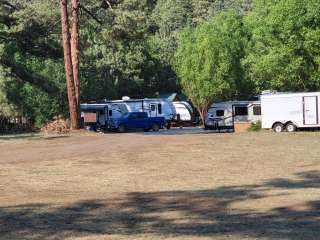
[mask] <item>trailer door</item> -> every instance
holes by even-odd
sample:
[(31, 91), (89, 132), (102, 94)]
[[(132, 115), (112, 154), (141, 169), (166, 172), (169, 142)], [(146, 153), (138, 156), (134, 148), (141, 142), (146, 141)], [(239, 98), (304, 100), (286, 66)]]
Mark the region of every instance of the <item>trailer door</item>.
[(318, 109), (317, 111), (318, 105), (318, 100), (316, 96), (305, 96), (307, 97), (303, 97), (304, 116), (304, 124), (307, 125), (317, 125), (318, 123)]
[(152, 103), (150, 104), (149, 105), (149, 116), (152, 117), (157, 117), (158, 113), (157, 115), (157, 108), (158, 110), (157, 105), (156, 103)]

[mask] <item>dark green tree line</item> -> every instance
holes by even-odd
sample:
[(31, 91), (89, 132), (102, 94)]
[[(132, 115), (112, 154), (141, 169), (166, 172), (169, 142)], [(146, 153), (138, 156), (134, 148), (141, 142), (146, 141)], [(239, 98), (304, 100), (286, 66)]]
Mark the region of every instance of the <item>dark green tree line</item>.
[[(115, 99), (125, 95), (133, 97), (151, 97), (157, 92), (184, 91), (198, 106), (206, 97), (205, 106), (214, 101), (232, 98), (242, 98), (256, 94), (265, 89), (274, 89), (284, 91), (314, 91), (319, 89), (319, 40), (320, 2), (316, 0), (196, 0), (80, 0), (79, 15), (80, 30), (79, 41), (79, 76), (81, 88), (81, 102), (102, 99)], [(51, 0), (0, 0), (0, 116), (24, 116), (32, 120), (39, 126), (57, 114), (69, 115), (63, 57), (59, 1)]]

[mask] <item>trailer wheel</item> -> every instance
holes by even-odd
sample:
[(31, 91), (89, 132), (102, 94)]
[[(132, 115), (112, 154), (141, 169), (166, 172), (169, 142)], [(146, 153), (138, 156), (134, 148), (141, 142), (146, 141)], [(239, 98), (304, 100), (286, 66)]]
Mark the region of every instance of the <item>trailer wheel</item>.
[(273, 126), (273, 128), (274, 132), (279, 133), (283, 131), (284, 129), (284, 127), (282, 123), (275, 123)]
[(286, 126), (286, 131), (289, 132), (295, 132), (296, 130), (296, 126), (292, 123), (288, 123)]
[(158, 124), (154, 124), (152, 125), (152, 129), (154, 132), (158, 132), (160, 128)]
[(168, 131), (171, 127), (171, 123), (169, 121), (166, 125), (166, 129), (168, 129)]
[(118, 131), (121, 133), (123, 133), (127, 130), (126, 129), (125, 125), (121, 125), (118, 127)]

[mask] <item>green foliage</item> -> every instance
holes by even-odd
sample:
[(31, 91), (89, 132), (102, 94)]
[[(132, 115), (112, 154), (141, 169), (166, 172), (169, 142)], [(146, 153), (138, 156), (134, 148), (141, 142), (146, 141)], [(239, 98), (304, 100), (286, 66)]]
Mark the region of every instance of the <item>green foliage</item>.
[(268, 89), (272, 89), (284, 91), (308, 91), (319, 90), (320, 84), (319, 59), (320, 61), (320, 2), (317, 0), (310, 0), (306, 1), (302, 0), (271, 1), (255, 0), (253, 9), (246, 18), (246, 24), (251, 35), (251, 41), (247, 50), (247, 55), (243, 63), (247, 71), (247, 76), (255, 83), (257, 91)]
[(55, 1), (36, 0), (34, 1), (12, 1), (10, 5), (5, 5), (0, 8), (0, 26), (1, 35), (6, 37), (0, 39), (0, 100), (1, 110), (0, 115), (5, 116), (24, 116), (29, 118), (34, 121), (38, 127), (47, 120), (57, 114), (66, 112), (62, 106), (66, 104), (65, 91), (65, 83), (63, 71), (62, 53), (60, 45), (60, 39), (59, 30), (56, 26), (59, 18), (59, 9)]
[(257, 122), (252, 122), (251, 125), (248, 130), (250, 132), (256, 132), (261, 130), (262, 129), (262, 125), (261, 121), (255, 121)]
[(173, 65), (174, 63), (174, 54), (176, 50), (177, 46), (177, 39), (179, 31), (191, 23), (191, 17), (192, 9), (189, 1), (183, 0), (159, 0), (156, 5), (151, 16), (151, 25), (155, 30), (155, 34), (151, 36), (151, 41), (155, 42), (160, 56), (161, 61), (168, 64)]
[(145, 78), (143, 70), (147, 63), (148, 56), (145, 45), (145, 40), (148, 34), (148, 17), (153, 5), (153, 1), (147, 0), (142, 1), (136, 0), (124, 0), (118, 4), (114, 5), (112, 9), (101, 11), (97, 13), (98, 18), (103, 20), (102, 26), (92, 21), (88, 21), (83, 24), (81, 30), (81, 40), (83, 43), (82, 56), (80, 60), (85, 59), (87, 61), (81, 61), (80, 71), (82, 75), (81, 79), (82, 89), (82, 100), (95, 100), (103, 98), (118, 98), (124, 95), (138, 96), (142, 95), (145, 89)]
[(189, 28), (181, 34), (179, 46), (176, 56), (177, 63), (176, 64), (178, 74), (183, 90), (190, 98), (195, 106), (199, 109), (206, 109), (211, 102), (229, 98), (237, 94), (237, 90), (241, 85), (243, 72), (240, 64), (240, 60), (243, 56), (245, 39), (245, 34), (242, 27), (242, 17), (234, 11), (230, 11), (220, 13), (209, 21), (201, 24), (196, 28)]
[[(83, 7), (80, 12), (80, 65), (81, 101), (118, 98), (124, 95), (135, 97), (151, 96), (158, 92), (178, 92), (183, 91), (192, 99), (194, 104), (202, 111), (212, 102), (227, 99), (244, 98), (266, 89), (272, 89), (284, 91), (320, 90), (320, 2), (316, 0), (148, 0), (111, 0), (111, 9), (101, 0), (80, 1)], [(26, 116), (39, 125), (56, 115), (67, 114), (67, 96), (62, 52), (59, 1), (53, 0), (13, 0), (0, 4), (0, 116)]]
[(18, 115), (16, 113), (17, 109), (16, 108), (10, 101), (9, 103), (7, 96), (8, 94), (6, 90), (8, 85), (13, 82), (13, 80), (10, 76), (10, 71), (9, 69), (4, 67), (5, 66), (0, 66), (0, 116), (8, 117), (10, 116), (14, 116)]
[(172, 69), (172, 67), (175, 63), (174, 55), (178, 47), (178, 36), (183, 29), (187, 27), (194, 27), (202, 22), (207, 20), (222, 11), (228, 9), (240, 9), (241, 7), (240, 0), (162, 0), (158, 0), (153, 10), (150, 20), (150, 27), (154, 32), (154, 34), (150, 35), (147, 43), (152, 52), (156, 54), (159, 61), (163, 63), (166, 69)]

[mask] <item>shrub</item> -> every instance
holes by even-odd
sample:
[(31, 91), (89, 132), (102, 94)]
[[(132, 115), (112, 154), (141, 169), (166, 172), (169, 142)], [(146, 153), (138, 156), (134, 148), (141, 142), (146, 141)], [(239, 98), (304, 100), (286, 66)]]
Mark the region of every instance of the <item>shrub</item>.
[(260, 120), (256, 122), (252, 122), (250, 128), (247, 130), (253, 132), (260, 131), (262, 129), (261, 122)]

